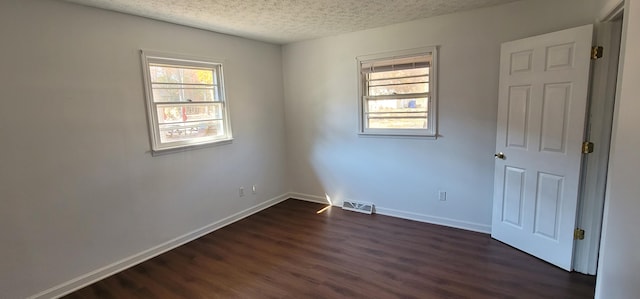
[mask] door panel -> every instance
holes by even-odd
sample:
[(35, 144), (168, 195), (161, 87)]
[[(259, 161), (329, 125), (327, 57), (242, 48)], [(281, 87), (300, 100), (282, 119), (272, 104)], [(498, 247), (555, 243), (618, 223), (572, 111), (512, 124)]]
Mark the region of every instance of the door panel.
[(516, 86), (510, 88), (508, 103), (508, 114), (506, 127), (507, 131), (507, 147), (511, 147), (526, 148), (527, 144), (527, 133), (529, 109), (530, 90), (531, 90), (530, 86)]
[(513, 167), (506, 167), (505, 182), (505, 193), (503, 207), (503, 217), (502, 221), (520, 228), (522, 227), (523, 194), (524, 190), (524, 186), (525, 170)]
[(554, 70), (558, 70), (569, 69), (573, 68), (574, 64), (574, 56), (575, 42), (565, 44), (549, 46), (546, 49), (546, 71)]
[(558, 241), (558, 226), (560, 215), (560, 208), (563, 198), (564, 177), (552, 174), (542, 173), (538, 173), (535, 218), (534, 233), (548, 238), (555, 241)]
[(496, 153), (504, 152), (504, 159), (496, 158), (492, 237), (567, 270), (571, 270), (573, 247), (573, 232), (575, 224), (581, 161), (581, 146), (583, 139), (589, 74), (591, 41), (593, 25), (580, 27), (505, 43), (501, 47), (500, 81)]
[(543, 105), (542, 120), (541, 147), (541, 151), (561, 153), (565, 153), (566, 139), (565, 137), (567, 132), (566, 123), (568, 110), (567, 109), (570, 104), (571, 98), (571, 83), (562, 83), (558, 84), (547, 84), (544, 86)]

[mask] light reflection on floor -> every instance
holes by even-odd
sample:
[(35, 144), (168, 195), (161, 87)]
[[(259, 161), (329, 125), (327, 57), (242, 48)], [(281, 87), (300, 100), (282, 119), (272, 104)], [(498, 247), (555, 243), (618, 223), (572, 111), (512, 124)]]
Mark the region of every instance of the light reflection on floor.
[(329, 195), (325, 193), (325, 196), (329, 204), (329, 205), (323, 208), (316, 212), (318, 214), (320, 214), (330, 209), (333, 204)]

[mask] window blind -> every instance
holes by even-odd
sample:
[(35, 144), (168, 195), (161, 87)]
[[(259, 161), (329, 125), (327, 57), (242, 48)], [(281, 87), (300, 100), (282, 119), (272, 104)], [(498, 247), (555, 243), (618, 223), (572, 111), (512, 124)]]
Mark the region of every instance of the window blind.
[(395, 57), (390, 59), (386, 59), (366, 61), (361, 62), (361, 73), (367, 73), (382, 72), (391, 71), (412, 69), (419, 68), (427, 68), (431, 66), (432, 56), (431, 54), (426, 54), (424, 55), (408, 57)]

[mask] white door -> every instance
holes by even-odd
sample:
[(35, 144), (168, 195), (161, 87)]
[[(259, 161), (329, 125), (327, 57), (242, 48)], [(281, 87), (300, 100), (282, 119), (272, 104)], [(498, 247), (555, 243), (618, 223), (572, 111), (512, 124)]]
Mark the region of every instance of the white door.
[(569, 271), (572, 267), (573, 233), (575, 226), (584, 130), (587, 103), (591, 46), (593, 25), (575, 28), (505, 43), (501, 47), (500, 77), (492, 232), (492, 237)]

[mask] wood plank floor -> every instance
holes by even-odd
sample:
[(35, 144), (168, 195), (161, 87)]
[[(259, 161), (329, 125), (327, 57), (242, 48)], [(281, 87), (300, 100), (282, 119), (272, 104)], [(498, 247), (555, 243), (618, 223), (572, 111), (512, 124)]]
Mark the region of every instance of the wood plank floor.
[(66, 296), (67, 299), (86, 298), (375, 298), (593, 298), (595, 281), (594, 277), (564, 271), (494, 240), (483, 234), (378, 215), (368, 215), (345, 211), (334, 207), (318, 214), (323, 205), (290, 199), (155, 258)]

